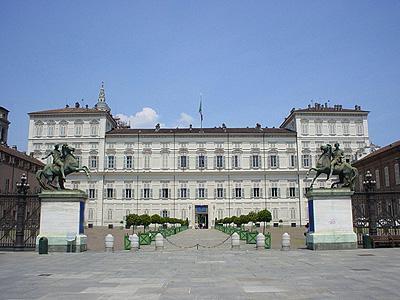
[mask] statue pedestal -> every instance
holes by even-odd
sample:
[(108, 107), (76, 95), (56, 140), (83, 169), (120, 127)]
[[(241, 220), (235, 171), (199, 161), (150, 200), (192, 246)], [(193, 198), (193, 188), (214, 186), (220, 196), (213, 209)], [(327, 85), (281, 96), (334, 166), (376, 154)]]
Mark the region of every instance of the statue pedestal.
[(307, 248), (314, 250), (328, 250), (351, 249), (357, 248), (357, 237), (353, 230), (352, 208), (351, 201), (351, 196), (354, 192), (344, 188), (342, 189), (312, 189), (305, 195), (308, 199), (309, 223), (309, 231), (307, 234)]
[(81, 252), (87, 250), (87, 238), (84, 234), (84, 219), (85, 203), (87, 196), (85, 192), (78, 190), (66, 190), (48, 191), (46, 190), (39, 194), (41, 201), (40, 228), (40, 233), (36, 240), (36, 249), (38, 249), (39, 239), (45, 236), (48, 240), (48, 252)]

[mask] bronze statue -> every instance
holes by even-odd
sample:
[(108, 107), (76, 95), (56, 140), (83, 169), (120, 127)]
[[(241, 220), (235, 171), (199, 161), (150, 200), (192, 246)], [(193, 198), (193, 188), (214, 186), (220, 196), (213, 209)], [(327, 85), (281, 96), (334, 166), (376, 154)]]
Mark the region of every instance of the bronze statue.
[[(42, 188), (48, 190), (65, 189), (64, 184), (66, 175), (70, 174), (75, 172), (84, 171), (89, 178), (89, 170), (86, 166), (80, 167), (78, 162), (76, 158), (73, 153), (75, 148), (70, 147), (66, 144), (63, 144), (60, 152), (58, 143), (54, 148), (44, 159), (50, 156), (54, 157), (53, 158), (53, 162), (48, 164), (42, 169), (37, 171), (36, 176), (37, 179)], [(58, 186), (54, 185), (53, 182), (57, 177), (58, 181)]]
[(348, 187), (352, 190), (354, 190), (354, 181), (358, 174), (357, 169), (350, 164), (344, 161), (344, 153), (339, 147), (339, 143), (335, 143), (335, 148), (332, 152), (332, 146), (328, 144), (321, 146), (322, 153), (318, 159), (317, 164), (315, 168), (310, 168), (307, 173), (306, 178), (308, 177), (309, 173), (313, 170), (317, 172), (310, 186), (311, 189), (315, 181), (319, 176), (319, 175), (323, 173), (327, 175), (327, 181), (331, 175), (339, 175), (339, 181), (333, 182), (331, 188), (335, 186)]

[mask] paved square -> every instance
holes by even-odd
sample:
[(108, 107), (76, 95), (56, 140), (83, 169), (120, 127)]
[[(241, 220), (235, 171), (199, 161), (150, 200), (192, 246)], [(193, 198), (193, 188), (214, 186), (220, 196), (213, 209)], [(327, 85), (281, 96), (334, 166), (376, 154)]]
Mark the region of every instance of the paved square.
[[(120, 251), (112, 253), (97, 252), (75, 253), (56, 253), (40, 256), (36, 253), (0, 253), (0, 299), (270, 299), (400, 299), (398, 280), (400, 276), (400, 249), (364, 249), (341, 251), (327, 251), (315, 252), (308, 250), (298, 250), (286, 251), (272, 250), (258, 251), (250, 244), (236, 251), (230, 250), (228, 242), (217, 248), (181, 249), (166, 243), (165, 251), (155, 252), (153, 246), (149, 246), (136, 253)], [(170, 238), (175, 244), (190, 246), (196, 241), (210, 247), (220, 242), (226, 235), (213, 230), (186, 231)]]

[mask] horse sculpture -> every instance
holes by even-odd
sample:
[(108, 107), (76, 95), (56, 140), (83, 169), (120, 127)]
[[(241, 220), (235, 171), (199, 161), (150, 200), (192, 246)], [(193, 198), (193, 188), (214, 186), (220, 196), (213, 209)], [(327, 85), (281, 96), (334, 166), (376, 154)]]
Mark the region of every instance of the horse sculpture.
[[(331, 189), (335, 186), (348, 187), (352, 190), (354, 190), (354, 183), (358, 173), (357, 169), (350, 164), (346, 162), (342, 161), (342, 158), (336, 159), (336, 163), (332, 164), (333, 156), (332, 146), (329, 144), (321, 146), (322, 153), (318, 160), (315, 168), (313, 167), (308, 170), (306, 177), (306, 179), (311, 171), (315, 171), (317, 172), (311, 183), (310, 188), (312, 188), (315, 181), (321, 174), (327, 174), (327, 181), (331, 175), (338, 175), (340, 181), (332, 182)], [(339, 150), (339, 144), (337, 144), (337, 150)], [(333, 170), (330, 169), (333, 168)]]
[[(53, 155), (53, 163), (48, 164), (42, 169), (37, 171), (36, 176), (39, 183), (42, 188), (48, 190), (65, 189), (64, 182), (63, 173), (67, 176), (67, 175), (75, 172), (84, 171), (88, 177), (90, 177), (89, 170), (86, 166), (79, 167), (79, 164), (76, 158), (73, 154), (74, 148), (68, 146), (65, 143), (62, 147), (62, 152), (58, 151), (58, 145), (56, 145), (55, 150), (52, 151)], [(53, 182), (58, 177), (58, 186), (54, 185)], [(57, 157), (57, 161), (61, 160), (61, 162), (56, 163), (56, 154), (61, 155), (60, 157)], [(63, 172), (61, 168), (63, 168)], [(50, 156), (51, 154), (47, 155)]]

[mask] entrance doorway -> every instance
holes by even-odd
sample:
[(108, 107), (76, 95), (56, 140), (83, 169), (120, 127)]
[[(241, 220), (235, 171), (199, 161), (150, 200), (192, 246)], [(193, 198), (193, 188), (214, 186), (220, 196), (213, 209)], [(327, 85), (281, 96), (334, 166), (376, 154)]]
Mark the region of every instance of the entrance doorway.
[(204, 229), (208, 229), (208, 205), (195, 205), (195, 223), (197, 227), (197, 228)]

